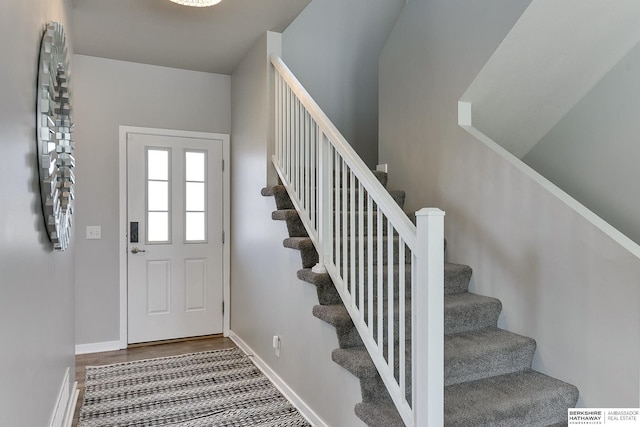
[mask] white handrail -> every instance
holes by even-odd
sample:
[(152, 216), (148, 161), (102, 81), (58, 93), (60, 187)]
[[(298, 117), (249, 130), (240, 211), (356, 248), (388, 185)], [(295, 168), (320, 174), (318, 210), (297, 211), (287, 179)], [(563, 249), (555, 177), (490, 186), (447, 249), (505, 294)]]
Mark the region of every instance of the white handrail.
[[(279, 57), (273, 54), (271, 61), (275, 69), (275, 134), (276, 148), (273, 163), (319, 255), (319, 261), (313, 270), (317, 272), (328, 272), (403, 420), (407, 426), (441, 426), (443, 421), (443, 366), (444, 302), (443, 265), (444, 261), (443, 228), (444, 213), (438, 209), (424, 209), (417, 213), (417, 226), (413, 224), (394, 200)], [(408, 301), (412, 316), (407, 320), (405, 310)], [(404, 282), (410, 279), (410, 293)]]
[(382, 202), (381, 194), (385, 196), (386, 202), (383, 208), (392, 219), (397, 230), (407, 239), (407, 243), (411, 248), (415, 247), (416, 227), (409, 219), (405, 213), (393, 200), (385, 189), (350, 145), (282, 60), (279, 56), (273, 54), (271, 58), (272, 63), (279, 74), (297, 96), (301, 103), (312, 115), (325, 134), (331, 141), (347, 164), (351, 168), (358, 179), (365, 186), (372, 189), (372, 193), (378, 195), (378, 201)]

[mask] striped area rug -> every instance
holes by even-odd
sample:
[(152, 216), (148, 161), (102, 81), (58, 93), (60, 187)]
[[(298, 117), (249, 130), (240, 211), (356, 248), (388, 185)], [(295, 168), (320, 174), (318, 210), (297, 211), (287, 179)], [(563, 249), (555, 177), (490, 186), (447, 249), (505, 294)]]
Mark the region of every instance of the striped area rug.
[(78, 427), (170, 426), (193, 427), (216, 426), (306, 426), (310, 425), (239, 348), (234, 348), (101, 366), (87, 367), (84, 398), (80, 414)]

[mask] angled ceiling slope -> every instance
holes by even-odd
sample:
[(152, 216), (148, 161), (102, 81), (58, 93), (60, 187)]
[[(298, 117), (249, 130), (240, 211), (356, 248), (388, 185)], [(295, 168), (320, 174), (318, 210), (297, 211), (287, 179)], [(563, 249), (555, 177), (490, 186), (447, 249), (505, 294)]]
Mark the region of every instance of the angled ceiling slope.
[(179, 5), (166, 0), (72, 0), (72, 34), (75, 53), (84, 55), (213, 73), (230, 74), (258, 37), (266, 31), (282, 32), (308, 4), (311, 0), (224, 0), (216, 6), (205, 8), (192, 8)]
[(524, 13), (475, 79), (459, 101), (472, 103), (473, 126), (519, 158), (523, 157), (576, 103), (640, 41), (640, 2), (633, 0), (604, 1), (600, 0), (533, 0)]

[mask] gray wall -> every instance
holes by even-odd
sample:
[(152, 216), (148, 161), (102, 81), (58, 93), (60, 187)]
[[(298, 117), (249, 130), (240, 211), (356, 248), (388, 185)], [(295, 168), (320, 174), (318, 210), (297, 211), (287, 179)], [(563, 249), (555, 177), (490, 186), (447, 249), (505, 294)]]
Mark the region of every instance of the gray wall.
[(637, 162), (640, 157), (640, 146), (637, 142), (640, 131), (638, 116), (640, 109), (640, 45), (636, 45), (523, 159), (528, 164), (637, 243), (640, 243), (640, 210), (639, 195), (640, 169)]
[[(74, 55), (74, 70), (76, 122), (75, 137), (78, 142), (76, 153), (78, 166), (76, 171), (77, 181), (76, 228), (77, 234), (76, 285), (76, 344), (86, 344), (119, 341), (119, 230), (118, 150), (120, 125), (225, 133), (230, 132), (230, 77), (226, 76), (111, 60), (79, 55)], [(86, 240), (86, 226), (102, 225), (102, 240)]]
[[(359, 385), (356, 378), (331, 361), (331, 351), (338, 346), (335, 329), (312, 316), (312, 307), (318, 303), (315, 287), (296, 279), (296, 271), (301, 268), (299, 252), (282, 247), (282, 239), (288, 238), (285, 223), (271, 221), (271, 212), (276, 209), (274, 199), (260, 196), (261, 188), (266, 185), (267, 168), (273, 168), (264, 161), (268, 151), (268, 118), (270, 105), (268, 93), (268, 53), (280, 51), (279, 34), (267, 33), (248, 53), (232, 74), (232, 133), (231, 156), (232, 160), (231, 277), (231, 330), (245, 342), (330, 426), (359, 426), (363, 425), (354, 415), (354, 405), (361, 400)], [(280, 335), (282, 347), (280, 357), (276, 357), (272, 348), (272, 335)]]
[(457, 102), (527, 5), (527, 0), (489, 0), (481, 2), (458, 0), (415, 0), (408, 3), (380, 58), (380, 161), (389, 163), (391, 186), (407, 190), (407, 208), (434, 206), (445, 209), (448, 261), (469, 264), (474, 268), (471, 290), (500, 298), (504, 306), (499, 325), (515, 332), (534, 337), (538, 345), (533, 367), (576, 385), (581, 393), (579, 405), (595, 407), (637, 407), (639, 402), (640, 318), (639, 260), (546, 190), (533, 178), (457, 126)]
[(72, 239), (70, 249), (63, 253), (53, 252), (44, 229), (39, 193), (35, 135), (35, 106), (38, 54), (44, 23), (57, 19), (62, 22), (68, 35), (72, 30), (67, 19), (70, 8), (69, 2), (62, 0), (7, 0), (0, 3), (0, 55), (2, 62), (0, 69), (4, 100), (0, 105), (0, 145), (3, 151), (3, 161), (0, 171), (0, 261), (0, 340), (2, 347), (0, 354), (0, 423), (4, 426), (47, 426), (68, 367), (73, 381), (74, 371), (74, 253), (77, 244)]
[(378, 57), (404, 5), (406, 0), (313, 0), (309, 5), (283, 33), (283, 58), (285, 62), (355, 150), (371, 168), (376, 166), (378, 153)]

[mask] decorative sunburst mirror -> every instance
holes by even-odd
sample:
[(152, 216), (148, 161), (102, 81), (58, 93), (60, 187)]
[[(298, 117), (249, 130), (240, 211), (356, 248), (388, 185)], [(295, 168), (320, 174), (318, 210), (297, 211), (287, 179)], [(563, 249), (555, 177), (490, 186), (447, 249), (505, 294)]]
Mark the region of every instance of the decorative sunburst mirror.
[(63, 251), (69, 246), (71, 229), (75, 178), (74, 174), (75, 160), (73, 155), (71, 94), (69, 87), (69, 62), (66, 39), (63, 27), (59, 22), (51, 22), (46, 25), (41, 42), (37, 89), (37, 145), (39, 178), (42, 207), (47, 234), (55, 250)]

